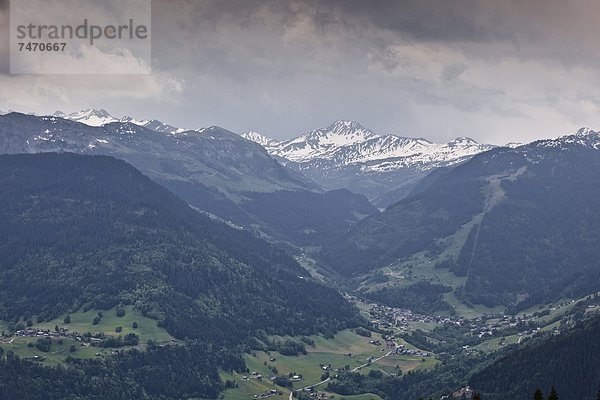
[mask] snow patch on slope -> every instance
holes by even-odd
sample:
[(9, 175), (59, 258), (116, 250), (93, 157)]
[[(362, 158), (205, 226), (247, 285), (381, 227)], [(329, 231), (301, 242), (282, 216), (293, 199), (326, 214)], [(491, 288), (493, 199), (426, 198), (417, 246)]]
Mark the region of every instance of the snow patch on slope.
[(130, 123), (139, 126), (161, 133), (174, 134), (178, 134), (186, 131), (186, 129), (178, 128), (155, 119), (148, 120), (144, 119), (140, 120), (127, 116), (120, 118), (116, 118), (103, 109), (98, 110), (93, 109), (89, 109), (67, 114), (60, 111), (55, 112), (52, 116), (78, 122), (91, 126), (98, 127), (111, 123), (117, 122), (124, 123)]

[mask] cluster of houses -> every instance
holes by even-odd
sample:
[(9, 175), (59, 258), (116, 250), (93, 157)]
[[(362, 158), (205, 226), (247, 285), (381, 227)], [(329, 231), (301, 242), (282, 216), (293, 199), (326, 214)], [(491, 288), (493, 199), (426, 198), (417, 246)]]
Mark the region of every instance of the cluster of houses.
[(276, 395), (280, 395), (283, 393), (274, 389), (270, 389), (262, 393), (256, 394), (253, 395), (253, 398), (256, 399), (264, 399), (275, 396)]
[[(28, 337), (35, 338), (33, 337), (67, 338), (71, 338), (81, 342), (98, 342), (102, 341), (102, 334), (98, 332), (99, 333), (94, 334), (88, 333), (82, 335), (77, 332), (72, 332), (65, 328), (60, 328), (57, 330), (50, 330), (48, 329), (44, 330), (40, 329), (26, 328), (26, 329), (15, 331), (10, 337)], [(3, 337), (2, 341), (6, 341), (7, 339)]]
[(465, 400), (472, 399), (474, 396), (475, 392), (468, 386), (462, 388), (455, 392), (454, 392), (450, 395), (445, 395), (441, 396), (440, 400), (452, 400), (456, 399), (457, 400), (461, 399)]
[(262, 374), (259, 373), (255, 371), (252, 371), (249, 376), (243, 376), (243, 379), (246, 380), (252, 379), (257, 380), (262, 380), (263, 378)]
[(466, 400), (472, 399), (475, 394), (475, 393), (468, 385), (467, 387), (461, 388), (455, 392), (452, 393), (452, 395), (447, 394), (440, 397), (440, 400), (457, 400), (461, 399)]
[(58, 337), (63, 336), (63, 337), (67, 336), (67, 332), (63, 329), (64, 330), (54, 331), (37, 329), (29, 328), (28, 328), (14, 332), (13, 336), (22, 337)]
[(412, 322), (416, 322), (434, 324), (453, 324), (460, 325), (464, 323), (465, 319), (456, 317), (436, 316), (413, 313), (410, 309), (404, 309), (384, 306), (377, 304), (372, 304), (369, 313), (374, 319), (371, 322), (372, 326), (378, 329), (382, 329), (397, 328), (407, 330), (411, 327), (408, 325)]
[(452, 393), (452, 398), (455, 399), (472, 399), (474, 395), (475, 392), (468, 386), (457, 391)]
[[(378, 304), (372, 304), (369, 312), (372, 318), (371, 325), (378, 329), (384, 329), (397, 328), (401, 330), (411, 330), (410, 324), (415, 322), (432, 324), (437, 325), (452, 324), (458, 326), (469, 327), (472, 335), (480, 338), (497, 336), (503, 330), (525, 327), (517, 332), (519, 336), (532, 335), (538, 333), (540, 328), (535, 326), (538, 318), (542, 316), (537, 313), (516, 317), (500, 314), (492, 314), (472, 319), (457, 317), (426, 315), (414, 313), (409, 309), (405, 309), (389, 307)], [(556, 307), (555, 309), (563, 307), (571, 303), (571, 301)]]
[(327, 393), (323, 392), (314, 391), (310, 393), (309, 396), (315, 399), (323, 399), (321, 400), (329, 399), (330, 397)]
[(431, 357), (431, 353), (416, 349), (409, 349), (407, 348), (403, 345), (399, 345), (394, 349), (394, 354), (400, 355), (404, 355), (420, 357)]

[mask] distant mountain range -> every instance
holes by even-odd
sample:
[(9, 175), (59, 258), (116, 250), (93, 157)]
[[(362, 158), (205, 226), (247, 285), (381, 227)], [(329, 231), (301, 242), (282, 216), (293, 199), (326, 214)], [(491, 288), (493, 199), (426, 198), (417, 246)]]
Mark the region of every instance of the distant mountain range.
[[(102, 111), (85, 112), (65, 118), (56, 116), (38, 116), (13, 113), (0, 116), (0, 153), (72, 152), (82, 154), (111, 155), (125, 160), (197, 208), (222, 219), (247, 228), (257, 228), (264, 232), (303, 242), (321, 240), (323, 236), (330, 236), (339, 231), (344, 233), (354, 221), (376, 211), (365, 198), (347, 191), (339, 191), (326, 196), (320, 188), (300, 173), (284, 166), (271, 157), (263, 147), (236, 134), (219, 127), (210, 127), (194, 131), (174, 132), (159, 132), (131, 122), (115, 122), (108, 113)], [(285, 221), (279, 221), (277, 226), (264, 222), (269, 215), (263, 204), (294, 210), (297, 220), (298, 233), (291, 232)], [(314, 207), (327, 204), (330, 209), (338, 202), (345, 205), (327, 218), (319, 211), (315, 212)], [(303, 202), (297, 202), (298, 196), (281, 196), (278, 191), (302, 192)], [(272, 193), (281, 201), (274, 206), (267, 193)], [(69, 119), (79, 119), (82, 123)]]
[[(434, 143), (422, 138), (408, 138), (390, 134), (380, 135), (364, 127), (357, 122), (339, 120), (327, 127), (311, 131), (289, 140), (275, 140), (253, 131), (241, 134), (240, 136), (265, 148), (271, 156), (289, 168), (298, 171), (325, 190), (347, 189), (353, 192), (365, 195), (374, 204), (379, 207), (386, 207), (407, 196), (418, 182), (433, 169), (463, 162), (476, 154), (492, 149), (494, 145), (480, 144), (468, 137), (460, 137), (446, 143)], [(176, 127), (155, 119), (137, 119), (127, 116), (119, 118), (113, 116), (105, 110), (88, 109), (68, 114), (60, 111), (55, 112), (52, 116), (77, 122), (96, 127), (112, 123), (129, 123), (162, 133), (177, 134), (191, 131)], [(194, 129), (200, 133), (206, 128)], [(520, 144), (510, 144), (514, 147)]]
[(467, 137), (460, 137), (444, 144), (434, 143), (422, 138), (407, 138), (389, 134), (379, 135), (357, 123), (352, 121), (336, 121), (328, 127), (311, 131), (290, 140), (277, 141), (254, 132), (246, 133), (241, 136), (260, 144), (273, 156), (280, 160), (287, 166), (297, 169), (323, 187), (329, 189), (346, 188), (365, 195), (377, 206), (387, 206), (406, 196), (418, 181), (432, 169), (452, 165), (463, 162), (476, 154), (492, 149), (493, 145), (480, 144)]
[[(40, 117), (15, 113), (11, 113), (0, 117), (0, 151), (4, 153), (32, 153), (65, 151), (96, 154), (113, 154), (152, 171), (152, 175), (160, 179), (195, 179), (208, 186), (215, 186), (226, 192), (261, 191), (309, 189), (316, 187), (300, 174), (289, 170), (271, 158), (262, 147), (220, 127), (211, 127), (196, 131), (187, 131), (176, 134), (167, 134), (155, 131), (130, 122), (108, 122), (99, 126), (93, 126), (53, 116)], [(94, 121), (99, 123), (102, 114), (95, 113)]]

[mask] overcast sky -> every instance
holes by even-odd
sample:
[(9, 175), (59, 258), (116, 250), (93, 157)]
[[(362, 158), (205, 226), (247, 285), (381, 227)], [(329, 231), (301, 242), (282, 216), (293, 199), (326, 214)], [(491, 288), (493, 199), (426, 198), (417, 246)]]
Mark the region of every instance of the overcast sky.
[(181, 127), (191, 128), (218, 125), (236, 132), (254, 130), (274, 138), (288, 138), (342, 119), (356, 120), (376, 132), (446, 141), (459, 135), (490, 143), (522, 142), (569, 133), (583, 126), (600, 129), (600, 2), (596, 0), (385, 1), (377, 0), (286, 1), (282, 0), (154, 0), (152, 11), (152, 74), (135, 76), (9, 76), (8, 1), (0, 0), (0, 110), (49, 113), (59, 110), (70, 112), (86, 108), (103, 108), (116, 116), (153, 117)]

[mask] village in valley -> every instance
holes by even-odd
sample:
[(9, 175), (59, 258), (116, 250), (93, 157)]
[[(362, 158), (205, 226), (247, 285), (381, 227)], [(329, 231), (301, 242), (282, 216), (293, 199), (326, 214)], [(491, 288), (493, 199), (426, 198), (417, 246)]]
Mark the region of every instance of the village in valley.
[[(246, 373), (222, 373), (222, 379), (236, 383), (235, 387), (225, 391), (225, 400), (261, 400), (273, 397), (324, 400), (341, 397), (328, 389), (328, 383), (342, 373), (355, 372), (366, 374), (374, 370), (390, 376), (399, 376), (410, 371), (433, 368), (439, 361), (439, 354), (483, 354), (519, 345), (529, 338), (543, 334), (558, 334), (583, 314), (600, 312), (597, 295), (579, 299), (572, 299), (514, 315), (485, 313), (471, 318), (459, 315), (428, 315), (413, 312), (409, 309), (390, 307), (352, 297), (368, 319), (368, 324), (362, 327), (341, 331), (330, 337), (319, 335), (307, 337), (271, 337), (272, 342), (300, 341), (306, 350), (304, 354), (285, 355), (276, 350), (254, 350), (244, 356), (248, 369)], [(38, 324), (20, 321), (10, 329), (4, 329), (0, 338), (2, 347), (16, 351), (21, 357), (50, 365), (60, 364), (68, 357), (99, 358), (130, 348), (147, 346), (150, 342), (162, 345), (174, 344), (174, 339), (156, 325), (156, 321), (144, 317), (130, 306), (126, 306), (126, 315), (117, 316), (115, 309), (102, 312), (90, 310)], [(456, 388), (441, 399), (471, 399), (476, 390), (468, 387)], [(342, 396), (347, 400), (380, 400), (379, 396), (372, 394)]]
[[(381, 400), (373, 393), (353, 396), (340, 396), (328, 390), (328, 383), (339, 374), (347, 371), (367, 374), (373, 370), (379, 370), (385, 375), (401, 375), (409, 371), (433, 368), (439, 361), (438, 353), (474, 355), (500, 351), (516, 346), (537, 335), (558, 335), (583, 315), (600, 311), (597, 296), (566, 300), (513, 315), (501, 313), (486, 313), (473, 317), (457, 315), (428, 315), (416, 313), (408, 309), (391, 307), (349, 296), (369, 319), (369, 326), (337, 332), (332, 339), (316, 336), (301, 339), (306, 342), (306, 355), (285, 356), (275, 351), (253, 351), (244, 358), (249, 368), (248, 374), (223, 376), (236, 381), (237, 388), (225, 391), (225, 400), (263, 399), (279, 396), (302, 399), (328, 399), (342, 397), (347, 400)], [(439, 400), (471, 399), (477, 389), (466, 386), (455, 388)], [(288, 387), (279, 386), (280, 380)]]

